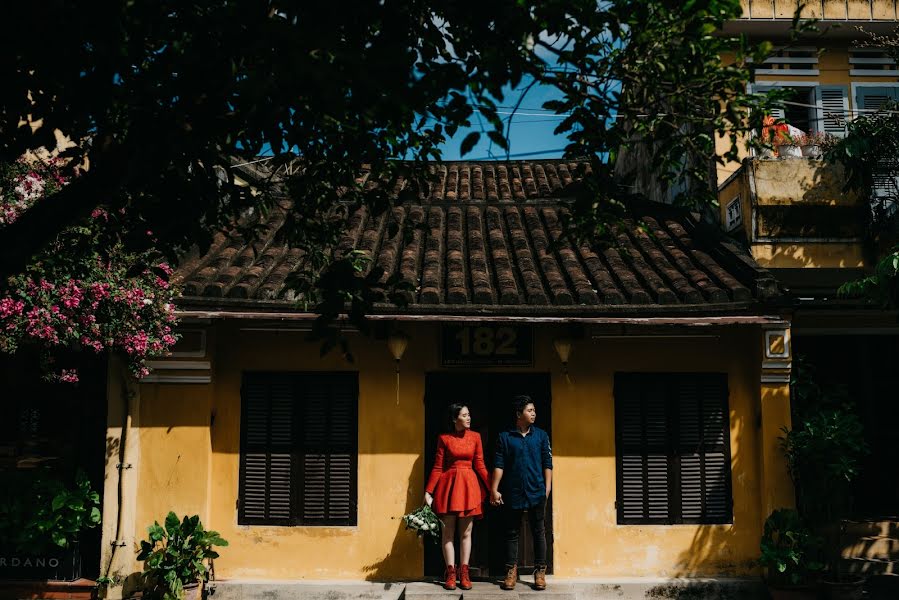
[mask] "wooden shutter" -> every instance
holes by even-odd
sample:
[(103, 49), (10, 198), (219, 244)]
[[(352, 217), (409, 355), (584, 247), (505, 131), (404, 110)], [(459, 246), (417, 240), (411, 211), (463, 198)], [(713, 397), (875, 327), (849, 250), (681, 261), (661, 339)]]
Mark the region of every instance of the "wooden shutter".
[(304, 376), (300, 387), (303, 391), (303, 427), (302, 524), (356, 525), (357, 439), (357, 387), (355, 374), (313, 374)]
[(848, 87), (844, 86), (825, 85), (816, 87), (817, 118), (814, 129), (815, 131), (824, 132), (841, 137), (845, 136), (846, 130), (846, 123), (849, 117)]
[(670, 517), (669, 443), (667, 433), (667, 404), (662, 378), (635, 374), (618, 374), (615, 385), (618, 479), (618, 518), (620, 523), (667, 523)]
[(252, 374), (245, 377), (243, 385), (242, 444), (240, 475), (239, 524), (252, 524), (288, 525), (293, 521), (294, 505), (293, 483), (295, 466), (295, 440), (294, 417), (295, 409), (294, 380), (288, 375), (270, 375)]
[(238, 520), (240, 524), (290, 525), (356, 525), (357, 417), (357, 375), (352, 373), (254, 373), (245, 375), (242, 390), (242, 418), (239, 509)]
[(722, 374), (688, 374), (680, 377), (677, 385), (672, 387), (677, 408), (676, 447), (676, 458), (680, 491), (680, 523), (723, 523), (732, 521), (727, 390), (726, 376)]
[(618, 522), (622, 524), (651, 523), (732, 523), (730, 456), (726, 375), (703, 373), (674, 374), (658, 373), (617, 373), (615, 379), (617, 493)]

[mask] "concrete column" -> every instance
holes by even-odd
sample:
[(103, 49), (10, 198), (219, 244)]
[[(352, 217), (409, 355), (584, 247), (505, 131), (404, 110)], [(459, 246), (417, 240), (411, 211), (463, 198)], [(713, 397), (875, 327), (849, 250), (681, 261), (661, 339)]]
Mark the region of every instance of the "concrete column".
[(105, 479), (102, 514), (101, 576), (109, 577), (112, 581), (106, 591), (106, 597), (112, 599), (122, 599), (124, 580), (135, 572), (135, 532), (139, 459), (140, 449), (138, 434), (140, 403), (139, 386), (130, 375), (122, 360), (114, 355), (110, 357), (107, 382), (108, 413), (107, 418)]
[(795, 494), (793, 484), (789, 476), (786, 458), (780, 446), (780, 439), (784, 434), (783, 428), (791, 428), (790, 383), (792, 361), (789, 322), (781, 326), (767, 327), (762, 330), (763, 338), (763, 356), (761, 372), (760, 416), (761, 426), (762, 478), (761, 503), (762, 513), (765, 519), (776, 508), (795, 507)]

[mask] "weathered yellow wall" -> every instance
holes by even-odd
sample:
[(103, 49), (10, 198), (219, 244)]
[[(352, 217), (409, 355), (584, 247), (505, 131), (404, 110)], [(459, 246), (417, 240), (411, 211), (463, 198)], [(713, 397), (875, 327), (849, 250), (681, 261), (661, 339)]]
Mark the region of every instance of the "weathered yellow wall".
[(853, 192), (847, 192), (842, 189), (845, 183), (845, 172), (842, 166), (828, 163), (822, 160), (796, 159), (784, 159), (780, 160), (760, 160), (751, 162), (756, 201), (760, 205), (832, 205), (849, 206), (858, 204), (858, 196)]
[[(403, 327), (412, 339), (402, 365), (400, 401), (396, 404), (393, 363), (384, 343), (352, 335), (356, 364), (351, 365), (334, 355), (319, 360), (318, 344), (305, 342), (303, 333), (242, 332), (235, 323), (217, 328), (213, 385), (141, 385), (141, 468), (137, 515), (139, 530), (171, 509), (181, 513), (199, 513), (208, 527), (219, 530), (230, 543), (215, 564), (218, 578), (325, 579), (394, 579), (421, 577), (424, 558), (419, 540), (401, 529), (400, 516), (419, 504), (423, 485), (424, 372), (438, 370), (437, 325)], [(761, 487), (759, 329), (745, 328), (722, 333), (720, 338), (637, 340), (611, 339), (575, 341), (570, 364), (570, 384), (563, 376), (551, 343), (556, 332), (549, 328), (537, 331), (534, 372), (552, 372), (553, 399), (555, 572), (561, 577), (746, 574), (757, 551), (762, 520)], [(237, 525), (237, 510), (241, 372), (253, 370), (359, 370), (359, 414), (358, 527), (266, 527)], [(614, 430), (612, 379), (616, 371), (725, 371), (729, 377), (733, 467), (734, 525), (622, 526), (616, 525)]]
[(802, 15), (805, 18), (822, 18), (836, 20), (892, 20), (897, 18), (896, 0), (741, 0), (744, 18), (763, 19), (791, 19), (800, 3), (805, 5)]
[(866, 263), (861, 244), (813, 242), (791, 243), (753, 243), (751, 247), (752, 256), (760, 266), (767, 268), (863, 268)]

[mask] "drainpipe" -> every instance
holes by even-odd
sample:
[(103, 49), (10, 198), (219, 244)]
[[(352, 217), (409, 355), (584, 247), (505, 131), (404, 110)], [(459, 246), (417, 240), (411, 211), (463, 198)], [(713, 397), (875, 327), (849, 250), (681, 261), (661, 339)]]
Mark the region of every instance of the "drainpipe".
[[(131, 574), (133, 557), (128, 554), (133, 552), (134, 526), (134, 505), (136, 497), (136, 462), (139, 455), (138, 441), (133, 430), (135, 416), (139, 415), (140, 398), (138, 386), (130, 377), (120, 357), (110, 356), (107, 384), (108, 413), (107, 420), (107, 456), (106, 460), (103, 509), (103, 524), (101, 555), (102, 575), (112, 580), (106, 589), (106, 597), (112, 599), (121, 598), (124, 591), (124, 578)], [(108, 452), (116, 446), (115, 452)]]

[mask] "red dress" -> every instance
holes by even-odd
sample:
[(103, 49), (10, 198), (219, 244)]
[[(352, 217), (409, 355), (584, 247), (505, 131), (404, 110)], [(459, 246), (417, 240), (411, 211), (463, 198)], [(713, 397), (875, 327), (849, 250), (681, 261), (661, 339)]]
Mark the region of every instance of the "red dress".
[(464, 517), (482, 517), (482, 504), (486, 500), (489, 478), (484, 459), (481, 436), (477, 433), (469, 430), (464, 430), (460, 433), (441, 434), (438, 439), (435, 463), (425, 488), (433, 497), (433, 511), (439, 515), (452, 515)]

